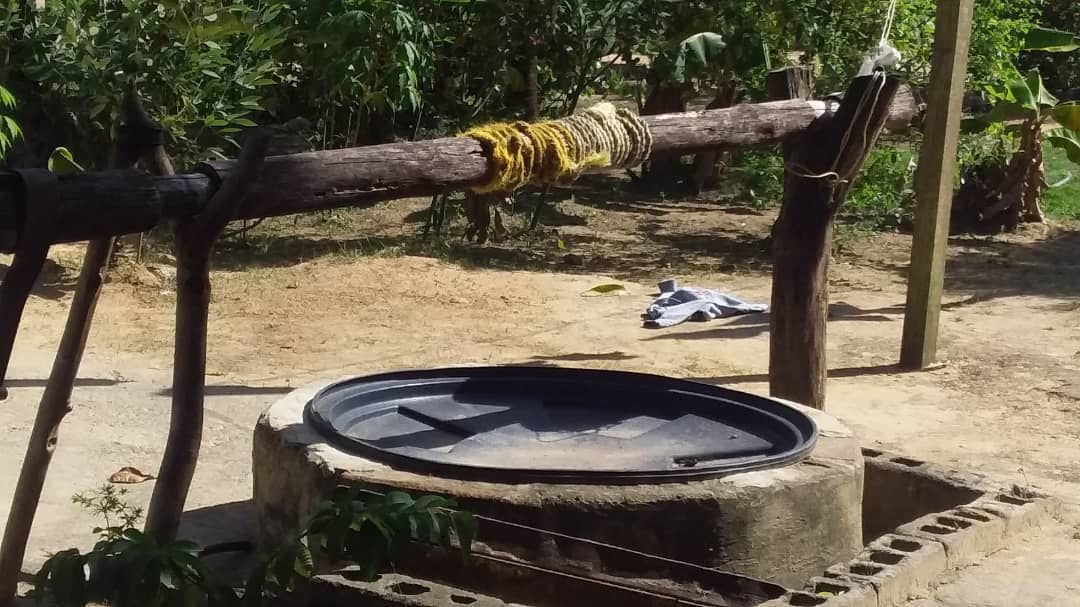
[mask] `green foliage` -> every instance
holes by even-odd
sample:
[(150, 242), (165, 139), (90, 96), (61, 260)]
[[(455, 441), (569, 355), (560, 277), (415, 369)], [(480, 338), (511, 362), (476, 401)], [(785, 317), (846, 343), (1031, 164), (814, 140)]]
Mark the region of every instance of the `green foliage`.
[[(1080, 53), (1066, 53), (1024, 52), (1020, 58), (1020, 64), (1024, 70), (1037, 69), (1044, 75), (1048, 88), (1060, 97), (1068, 99), (1080, 99)], [(1080, 32), (1080, 4), (1072, 0), (1042, 0), (1041, 14), (1037, 18), (1037, 22), (1070, 32)], [(1058, 46), (1066, 48), (1076, 43), (1075, 36), (1071, 44), (1059, 34)]]
[(1028, 31), (1022, 50), (1029, 51), (1067, 52), (1080, 49), (1080, 37), (1071, 32), (1037, 26)]
[[(152, 115), (164, 125), (171, 138), (169, 149), (179, 166), (235, 152), (240, 131), (256, 123), (283, 123), (302, 115), (316, 125), (305, 139), (326, 148), (453, 132), (483, 119), (519, 117), (533, 64), (542, 110), (555, 115), (573, 111), (582, 95), (634, 88), (611, 67), (615, 59), (653, 58), (647, 86), (676, 82), (682, 95), (745, 92), (760, 99), (768, 67), (801, 60), (819, 66), (819, 90), (841, 90), (867, 51), (876, 46), (886, 2), (775, 0), (753, 3), (720, 3), (709, 0), (431, 0), (159, 0), (49, 0), (41, 10), (22, 12), (15, 2), (0, 3), (0, 80), (21, 99), (17, 123), (35, 133), (34, 146), (40, 161), (57, 145), (66, 145), (89, 167), (103, 167), (115, 139), (120, 97), (134, 79)], [(1011, 67), (1039, 4), (1059, 4), (1059, 13), (1075, 14), (1074, 4), (1063, 0), (979, 0), (972, 44), (970, 86), (1000, 85), (1016, 73)], [(928, 75), (935, 1), (909, 0), (901, 3), (891, 39), (906, 57), (900, 69), (919, 85)], [(0, 116), (0, 154), (11, 136), (10, 123)]]
[(137, 607), (204, 605), (230, 605), (229, 595), (235, 598), (230, 588), (214, 582), (199, 556), (200, 548), (193, 543), (181, 541), (160, 545), (151, 537), (135, 529), (128, 528), (115, 538), (100, 541), (85, 555), (74, 549), (62, 551), (49, 558), (35, 577), (35, 588), (49, 590), (61, 607), (81, 607), (90, 602), (106, 603), (120, 607)]
[[(804, 60), (820, 67), (820, 86), (825, 90), (842, 90), (861, 62), (864, 53), (876, 48), (881, 34), (886, 2), (866, 2), (859, 0), (831, 0), (827, 2), (791, 2), (786, 11), (786, 20), (794, 32), (794, 48), (807, 51)], [(977, 89), (990, 84), (1001, 83), (1015, 73), (1012, 63), (1034, 18), (1041, 0), (979, 0), (975, 11), (969, 61), (968, 86)], [(889, 42), (902, 53), (903, 60), (898, 69), (913, 85), (922, 86), (928, 82), (937, 4), (936, 0), (905, 0), (899, 4)]]
[(317, 117), (322, 146), (329, 147), (378, 142), (378, 119), (402, 112), (419, 112), (424, 104), (424, 93), (431, 89), (435, 65), (435, 28), (422, 17), (420, 4), (388, 0), (328, 0), (304, 1), (292, 0), (283, 10), (284, 20), (290, 24), (290, 41), (281, 54), (282, 62), (289, 66), (287, 81), (299, 95), (290, 112)]
[[(1013, 79), (1008, 82), (1006, 88), (998, 93), (1000, 100), (988, 114), (970, 122), (969, 129), (983, 129), (995, 124), (1005, 124), (1015, 121), (1025, 121), (1040, 126), (1053, 119), (1060, 127), (1043, 132), (1041, 141), (1063, 150), (1068, 158), (1080, 166), (1080, 103), (1074, 102), (1062, 103), (1047, 90), (1038, 70), (1032, 70), (1022, 78)], [(1010, 131), (1013, 125), (1006, 125), (1006, 131)]]
[(6, 111), (11, 111), (16, 109), (17, 103), (13, 94), (7, 89), (0, 85), (0, 160), (2, 160), (15, 141), (22, 136), (22, 132), (17, 122), (10, 116), (6, 115)]
[(390, 492), (383, 496), (374, 495), (357, 488), (339, 490), (333, 500), (320, 512), (314, 516), (300, 539), (335, 561), (348, 561), (358, 564), (362, 576), (373, 578), (406, 541), (411, 539), (449, 546), (453, 538), (466, 553), (470, 549), (476, 530), (476, 520), (470, 514), (457, 510), (453, 501), (437, 496), (426, 496), (414, 499), (406, 493)]
[(314, 574), (316, 554), (335, 562), (353, 562), (368, 580), (378, 576), (405, 543), (412, 540), (446, 546), (455, 545), (467, 554), (476, 535), (477, 521), (471, 514), (457, 509), (453, 501), (433, 495), (415, 499), (401, 491), (380, 495), (357, 488), (342, 488), (312, 518), (308, 525), (294, 538), (253, 569), (243, 589), (237, 590), (217, 579), (202, 560), (203, 549), (191, 542), (179, 541), (163, 544), (134, 528), (141, 518), (141, 510), (124, 503), (125, 490), (106, 485), (90, 496), (76, 495), (74, 501), (104, 518), (106, 527), (95, 529), (102, 539), (86, 555), (73, 548), (52, 555), (35, 576), (35, 588), (40, 599), (49, 593), (61, 607), (82, 607), (91, 602), (109, 604), (118, 607), (233, 607), (262, 605), (279, 595), (292, 591)]
[(841, 220), (869, 229), (884, 230), (894, 230), (910, 225), (913, 216), (914, 206), (912, 151), (901, 147), (880, 145), (871, 152), (841, 211)]
[(77, 174), (84, 173), (85, 169), (77, 162), (74, 159), (72, 154), (67, 148), (59, 147), (50, 154), (47, 165), (48, 170), (54, 173), (62, 175), (69, 174)]
[(1045, 161), (1047, 181), (1051, 184), (1044, 196), (1043, 207), (1048, 215), (1060, 220), (1080, 220), (1080, 173), (1074, 161), (1067, 157), (1065, 151), (1057, 149), (1051, 149), (1046, 152)]
[(119, 539), (126, 530), (134, 528), (139, 524), (143, 516), (143, 509), (132, 506), (125, 500), (129, 490), (106, 483), (91, 494), (75, 494), (72, 498), (72, 502), (82, 507), (90, 513), (100, 517), (104, 520), (105, 526), (92, 530), (96, 534), (102, 535), (102, 539), (110, 540)]
[(739, 153), (733, 158), (732, 166), (734, 173), (740, 176), (744, 192), (748, 200), (756, 206), (763, 207), (780, 202), (783, 193), (784, 167), (782, 155), (775, 150), (747, 150)]
[(671, 76), (675, 80), (684, 83), (706, 72), (722, 60), (723, 54), (727, 46), (721, 35), (711, 32), (702, 32), (693, 35), (683, 40), (678, 44)]
[(102, 166), (114, 141), (120, 114), (119, 101), (129, 82), (136, 81), (148, 107), (172, 138), (170, 152), (186, 164), (235, 150), (234, 134), (256, 123), (251, 118), (263, 109), (270, 86), (279, 84), (281, 67), (272, 53), (285, 42), (288, 29), (275, 23), (282, 6), (263, 2), (256, 7), (241, 0), (169, 0), (143, 3), (137, 0), (59, 0), (49, 2), (22, 26), (23, 37), (11, 43), (12, 68), (40, 100), (36, 121), (52, 127), (52, 133), (40, 133), (47, 146), (65, 142), (96, 166)]

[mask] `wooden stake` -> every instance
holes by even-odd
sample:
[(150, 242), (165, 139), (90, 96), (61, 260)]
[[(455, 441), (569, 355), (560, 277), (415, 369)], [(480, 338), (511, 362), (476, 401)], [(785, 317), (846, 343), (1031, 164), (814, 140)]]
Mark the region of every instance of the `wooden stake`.
[(939, 0), (937, 7), (936, 29), (923, 141), (915, 184), (917, 206), (900, 364), (907, 369), (923, 369), (936, 361), (940, 311), (956, 166), (964, 87), (968, 62), (974, 0)]
[(804, 135), (796, 139), (785, 151), (786, 174), (783, 207), (773, 230), (774, 255), (770, 344), (770, 394), (820, 409), (825, 405), (827, 307), (828, 303), (828, 269), (830, 257), (833, 220), (865, 159), (888, 119), (888, 108), (900, 83), (881, 74), (854, 79), (838, 111), (824, 116)]
[(207, 327), (210, 297), (209, 265), (211, 249), (228, 222), (234, 219), (241, 204), (260, 174), (269, 141), (268, 135), (262, 131), (250, 137), (235, 168), (208, 203), (205, 211), (191, 220), (179, 223), (176, 228), (177, 266), (177, 303), (174, 354), (173, 392), (169, 435), (147, 516), (146, 531), (162, 543), (175, 540), (196, 466), (201, 444), (204, 410)]
[(18, 580), (29, 536), (51, 460), (57, 445), (60, 424), (70, 409), (70, 398), (81, 360), (99, 293), (112, 249), (113, 238), (93, 241), (89, 244), (63, 334), (44, 393), (41, 399), (7, 520), (0, 552), (0, 605), (7, 605), (15, 598)]
[[(60, 423), (71, 409), (70, 400), (78, 373), (100, 291), (104, 282), (115, 239), (108, 237), (89, 242), (64, 331), (37, 414), (22, 466), (0, 549), (0, 605), (8, 605), (16, 596), (18, 579), (36, 512), (53, 454), (57, 446)], [(113, 166), (131, 168), (142, 155), (158, 159), (151, 167), (158, 171), (171, 171), (171, 164), (163, 147), (163, 140), (151, 141), (154, 129), (161, 130), (151, 121), (140, 121), (135, 109), (141, 112), (142, 107), (133, 88), (125, 102), (125, 126), (115, 151)]]
[(7, 390), (3, 387), (25, 305), (45, 263), (53, 238), (59, 195), (55, 176), (47, 170), (34, 170), (18, 171), (25, 200), (23, 212), (27, 217), (12, 262), (0, 286), (0, 401), (7, 398)]

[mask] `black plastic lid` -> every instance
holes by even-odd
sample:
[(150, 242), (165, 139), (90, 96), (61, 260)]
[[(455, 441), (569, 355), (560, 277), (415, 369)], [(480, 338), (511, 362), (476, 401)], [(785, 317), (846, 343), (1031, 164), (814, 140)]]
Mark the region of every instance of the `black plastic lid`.
[(818, 435), (814, 422), (802, 412), (774, 400), (701, 383), (638, 373), (545, 367), (473, 367), (401, 372), (356, 378), (323, 388), (308, 405), (308, 419), (327, 437), (347, 451), (406, 470), (454, 478), (519, 483), (535, 482), (602, 484), (675, 482), (711, 478), (733, 473), (787, 465), (809, 455)]

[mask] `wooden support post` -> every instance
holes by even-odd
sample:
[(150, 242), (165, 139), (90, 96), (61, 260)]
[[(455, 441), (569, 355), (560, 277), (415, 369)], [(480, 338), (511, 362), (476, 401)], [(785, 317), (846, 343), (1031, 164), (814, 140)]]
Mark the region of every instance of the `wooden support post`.
[(52, 456), (56, 448), (60, 424), (70, 410), (70, 398), (88, 335), (94, 310), (112, 248), (113, 238), (91, 241), (88, 247), (63, 334), (44, 393), (39, 406), (9, 513), (0, 550), (0, 605), (8, 605), (16, 596), (17, 584), (27, 544)]
[[(6, 606), (15, 598), (18, 580), (27, 544), (53, 454), (57, 446), (60, 424), (70, 410), (70, 400), (90, 329), (99, 294), (103, 284), (115, 241), (112, 236), (89, 242), (65, 327), (45, 390), (42, 396), (16, 488), (0, 548), (0, 605)], [(163, 146), (163, 140), (153, 142), (153, 129), (161, 130), (152, 122), (139, 122), (135, 109), (143, 110), (133, 89), (125, 103), (125, 126), (118, 142), (113, 164), (114, 168), (131, 168), (141, 156), (164, 160), (151, 165), (157, 171), (171, 170), (171, 164)]]
[(535, 230), (539, 223), (541, 214), (549, 196), (551, 185), (549, 184), (545, 184), (541, 192), (540, 197), (533, 211), (530, 221), (528, 230), (530, 231)]
[(7, 392), (3, 385), (13, 351), (15, 341), (27, 301), (44, 265), (51, 245), (56, 212), (59, 202), (55, 176), (44, 170), (27, 170), (18, 172), (21, 178), (25, 213), (27, 218), (11, 264), (0, 286), (0, 400), (6, 399)]
[(885, 124), (890, 104), (900, 83), (879, 73), (854, 80), (836, 114), (826, 114), (808, 131), (786, 148), (784, 204), (773, 230), (774, 259), (770, 343), (770, 394), (820, 409), (825, 406), (827, 291), (833, 220), (862, 164)]
[(924, 369), (936, 360), (940, 311), (956, 166), (964, 87), (967, 69), (974, 4), (974, 0), (939, 0), (937, 5), (936, 28), (923, 140), (915, 183), (917, 205), (900, 364), (907, 369)]
[(172, 406), (168, 439), (147, 516), (146, 531), (162, 543), (175, 540), (195, 469), (201, 444), (204, 410), (207, 329), (210, 297), (209, 264), (212, 246), (227, 224), (235, 218), (241, 204), (260, 174), (269, 142), (269, 135), (262, 131), (250, 137), (236, 166), (208, 203), (204, 212), (190, 220), (178, 223), (176, 230), (177, 270), (177, 304), (175, 334)]

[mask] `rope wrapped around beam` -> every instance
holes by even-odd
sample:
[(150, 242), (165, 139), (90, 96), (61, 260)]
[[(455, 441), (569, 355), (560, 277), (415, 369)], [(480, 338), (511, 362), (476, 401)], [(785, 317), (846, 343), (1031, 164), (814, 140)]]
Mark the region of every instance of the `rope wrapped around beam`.
[(646, 123), (627, 109), (618, 109), (605, 101), (581, 113), (560, 119), (533, 123), (522, 122), (489, 124), (468, 130), (462, 135), (479, 141), (490, 164), (489, 176), (486, 181), (469, 189), (478, 193), (509, 192), (529, 184), (547, 184), (573, 181), (585, 170), (609, 167), (633, 167), (648, 159), (652, 146), (652, 136)]
[[(456, 137), (271, 157), (236, 219), (252, 219), (344, 207), (363, 208), (383, 201), (474, 188), (491, 178), (491, 165), (479, 140), (468, 137)], [(58, 184), (60, 199), (55, 215), (61, 219), (53, 233), (52, 243), (72, 242), (145, 231), (166, 221), (190, 218), (200, 213), (217, 185), (207, 175), (189, 173), (166, 177), (153, 177), (129, 171), (114, 171), (61, 177)], [(640, 117), (652, 138), (652, 152), (692, 153), (706, 149), (732, 149), (779, 144), (805, 131), (827, 109), (823, 101), (788, 100), (703, 111)], [(0, 252), (11, 252), (23, 235), (26, 202), (16, 176), (0, 170)], [(918, 113), (911, 103), (892, 107), (891, 120), (907, 123)], [(236, 161), (215, 161), (208, 163), (222, 179), (236, 169)]]

